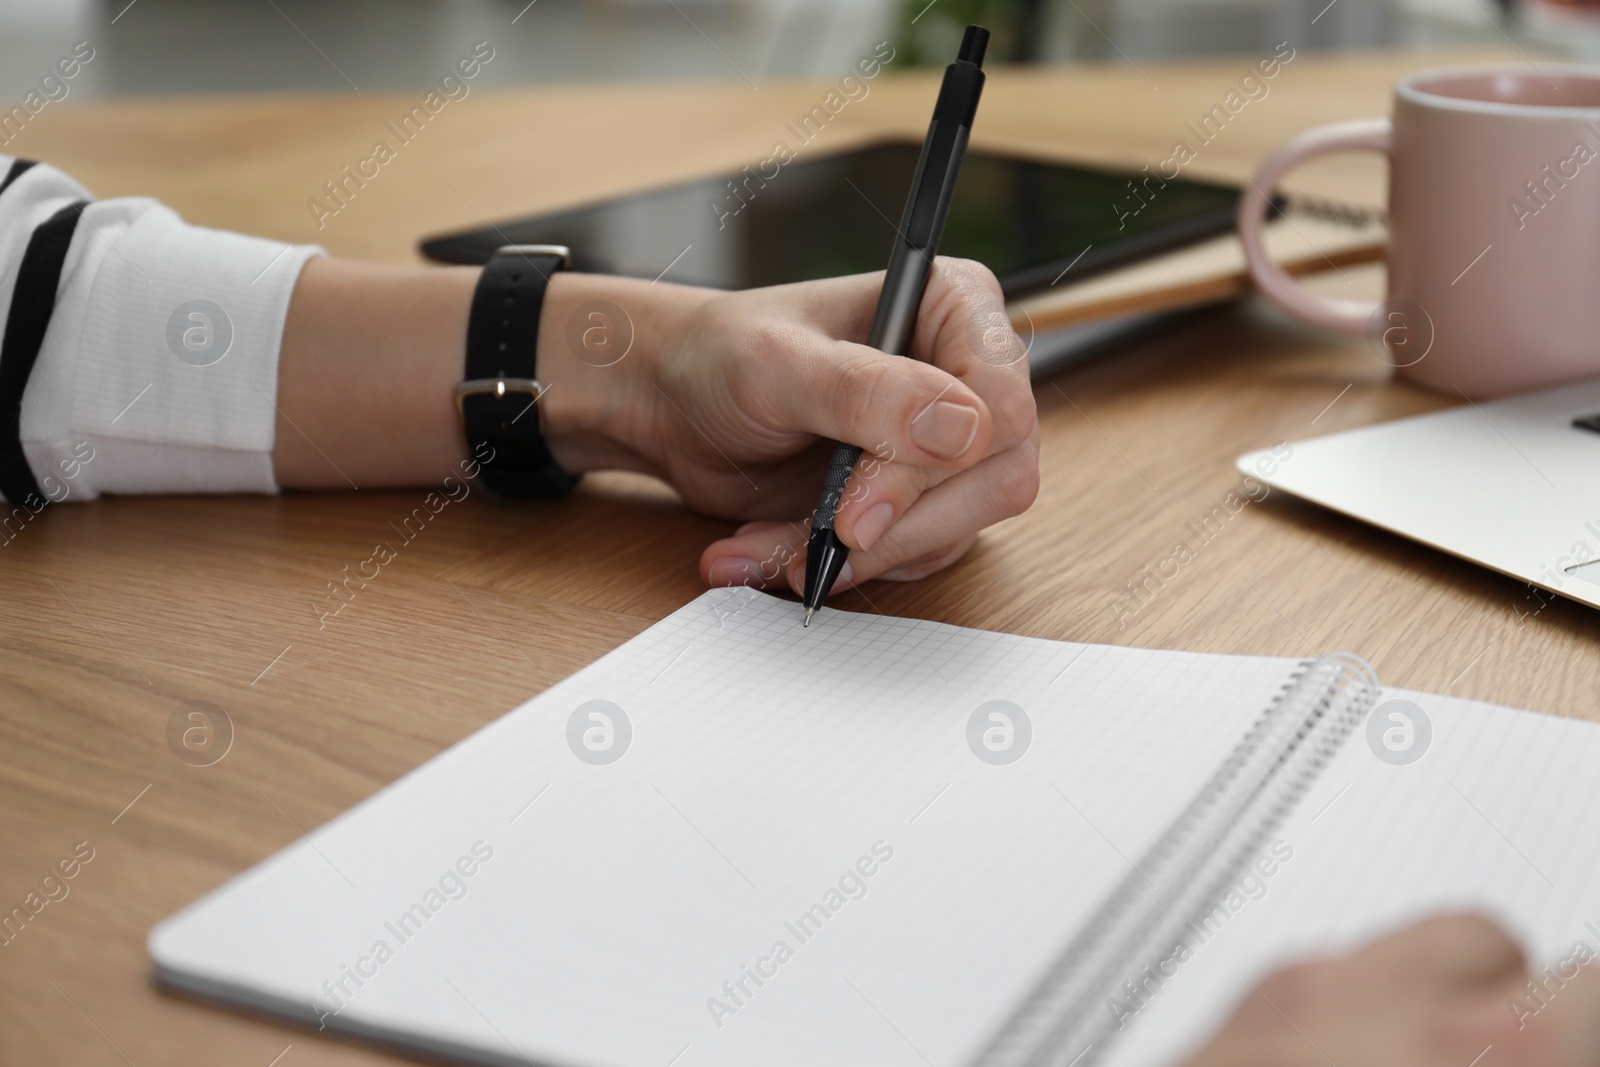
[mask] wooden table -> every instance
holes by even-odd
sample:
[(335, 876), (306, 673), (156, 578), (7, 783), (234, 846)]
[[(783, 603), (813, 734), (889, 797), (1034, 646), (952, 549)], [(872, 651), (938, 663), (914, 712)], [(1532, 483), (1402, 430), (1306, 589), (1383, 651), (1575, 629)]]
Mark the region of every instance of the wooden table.
[[(573, 498), (547, 507), (495, 502), (478, 493), (445, 511), (324, 629), (314, 613), (326, 583), (363, 558), (423, 492), (203, 499), (117, 499), (49, 509), (0, 552), (0, 737), (0, 912), (14, 908), (79, 841), (95, 850), (65, 899), (48, 904), (0, 953), (0, 1060), (5, 1064), (267, 1064), (293, 1043), (282, 1064), (393, 1062), (374, 1051), (171, 999), (152, 989), (143, 939), (152, 924), (695, 597), (697, 551), (729, 525), (683, 512), (659, 486), (621, 476), (594, 479)], [(1278, 495), (1247, 506), (1133, 618), (1115, 616), (1126, 587), (1238, 485), (1231, 460), (1246, 449), (1442, 407), (1449, 400), (1394, 383), (1366, 348), (1301, 328), (1255, 304), (1207, 313), (1181, 331), (1038, 384), (1044, 485), (1033, 511), (990, 532), (959, 566), (919, 584), (868, 586), (880, 611), (1055, 638), (1293, 657), (1336, 647), (1364, 654), (1387, 682), (1600, 719), (1600, 614), (1571, 603), (1539, 601), (1519, 583)], [(198, 223), (323, 244), (335, 254), (408, 262), (418, 235), (755, 161), (826, 91), (822, 84), (575, 88), (474, 94), (450, 106), (319, 232), (305, 204), (342, 165), (356, 161), (419, 93), (51, 106), (11, 149), (59, 163), (102, 195), (153, 194)], [(1153, 162), (1250, 67), (1244, 57), (1195, 65), (993, 73), (978, 133), (980, 143), (1135, 166)], [(1302, 52), (1193, 164), (1190, 173), (1237, 179), (1289, 132), (1322, 121), (1386, 112), (1393, 77), (1439, 57), (1317, 58)], [(810, 152), (889, 132), (921, 133), (932, 77), (883, 75), (835, 119)], [(178, 761), (165, 740), (174, 709), (196, 699), (225, 708), (237, 732), (226, 759), (203, 769)], [(1300, 173), (1295, 189), (1381, 204), (1382, 166), (1352, 155)], [(1373, 272), (1350, 271), (1332, 285), (1372, 288)]]

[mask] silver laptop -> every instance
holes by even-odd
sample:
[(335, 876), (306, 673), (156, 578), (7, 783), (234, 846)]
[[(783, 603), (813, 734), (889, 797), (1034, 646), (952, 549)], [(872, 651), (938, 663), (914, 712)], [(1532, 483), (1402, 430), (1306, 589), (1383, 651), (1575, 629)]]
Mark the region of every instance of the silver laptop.
[(1470, 403), (1444, 411), (1300, 442), (1239, 457), (1238, 468), (1279, 489), (1580, 602), (1600, 608), (1600, 379), (1492, 402)]

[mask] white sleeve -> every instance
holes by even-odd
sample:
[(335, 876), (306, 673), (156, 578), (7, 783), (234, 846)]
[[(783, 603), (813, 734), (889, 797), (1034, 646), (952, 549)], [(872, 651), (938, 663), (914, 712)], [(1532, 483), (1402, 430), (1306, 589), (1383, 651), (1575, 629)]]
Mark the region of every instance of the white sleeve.
[[(271, 456), (274, 442), (279, 349), (288, 305), (302, 266), (321, 250), (186, 225), (175, 213), (149, 198), (123, 198), (87, 204), (72, 236), (57, 287), (53, 312), (22, 397), (20, 435), (26, 461), (47, 500), (85, 500), (106, 493), (276, 492)], [(0, 195), (0, 318), (10, 321), (21, 262), (36, 228), (74, 201), (89, 200), (88, 191), (58, 170), (39, 163), (16, 175)], [(0, 155), (0, 180), (15, 169), (13, 159)]]

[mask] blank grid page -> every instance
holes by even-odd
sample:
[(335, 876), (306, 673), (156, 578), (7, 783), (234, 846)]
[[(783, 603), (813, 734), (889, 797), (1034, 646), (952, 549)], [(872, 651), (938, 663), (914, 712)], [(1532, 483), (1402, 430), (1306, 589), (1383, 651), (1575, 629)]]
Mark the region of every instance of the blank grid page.
[[(621, 1067), (826, 1063), (954, 1067), (972, 1056), (1074, 931), (1210, 774), (1288, 677), (1291, 661), (1076, 645), (830, 610), (802, 630), (796, 605), (740, 589), (711, 592), (156, 928), (150, 947), (163, 973), (197, 989), (484, 1062)], [(1022, 758), (1001, 764), (968, 722), (989, 701), (1010, 701), (1014, 752), (1030, 728)], [(608, 707), (614, 762), (598, 762), (583, 738), (604, 745), (604, 723), (584, 715)]]

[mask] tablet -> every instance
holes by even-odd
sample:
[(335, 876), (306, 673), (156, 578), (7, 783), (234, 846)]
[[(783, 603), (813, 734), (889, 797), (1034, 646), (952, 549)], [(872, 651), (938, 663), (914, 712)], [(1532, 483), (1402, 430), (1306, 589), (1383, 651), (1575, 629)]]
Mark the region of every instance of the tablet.
[[(425, 240), (420, 248), (429, 259), (475, 265), (506, 244), (562, 244), (572, 248), (575, 269), (731, 289), (743, 289), (883, 269), (920, 153), (920, 143), (887, 141), (830, 156), (802, 154), (783, 163), (775, 156), (731, 174), (690, 181), (480, 229)], [(963, 164), (940, 252), (981, 261), (996, 273), (1008, 298), (1047, 287), (1065, 275), (1074, 280), (1231, 230), (1240, 191), (1230, 186), (1161, 176), (1156, 170), (1120, 172), (973, 149)]]

